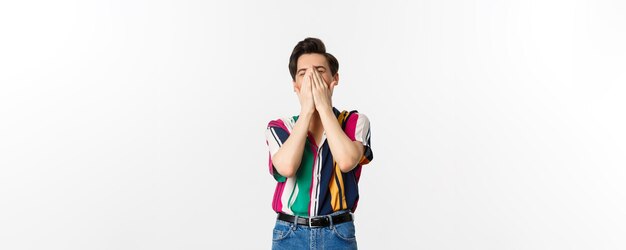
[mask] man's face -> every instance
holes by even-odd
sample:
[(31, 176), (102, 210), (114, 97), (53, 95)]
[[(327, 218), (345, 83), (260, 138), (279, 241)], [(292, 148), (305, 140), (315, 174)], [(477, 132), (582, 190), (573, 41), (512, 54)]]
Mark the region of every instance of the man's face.
[(332, 75), (326, 59), (323, 55), (315, 53), (308, 54), (304, 54), (299, 57), (297, 63), (297, 68), (294, 85), (294, 90), (299, 92), (303, 82), (306, 70), (312, 66), (315, 66), (316, 69), (322, 77), (328, 88), (332, 84), (337, 85), (338, 81), (338, 73), (333, 76)]

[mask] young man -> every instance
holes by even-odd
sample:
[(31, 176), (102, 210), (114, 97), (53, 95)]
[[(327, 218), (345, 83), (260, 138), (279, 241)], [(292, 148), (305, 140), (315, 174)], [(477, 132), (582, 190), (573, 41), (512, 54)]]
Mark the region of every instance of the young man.
[(315, 38), (306, 38), (295, 46), (290, 58), (289, 67), (293, 82), (293, 87), (299, 99), (301, 109), (300, 114), (270, 121), (266, 130), (266, 142), (269, 148), (269, 172), (277, 182), (272, 204), (273, 210), (279, 214), (274, 227), (272, 249), (357, 249), (353, 216), (359, 198), (358, 185), (362, 165), (368, 164), (373, 158), (370, 142), (370, 127), (368, 117), (354, 110), (341, 112), (332, 105), (332, 93), (339, 80), (337, 59), (326, 51), (322, 41)]

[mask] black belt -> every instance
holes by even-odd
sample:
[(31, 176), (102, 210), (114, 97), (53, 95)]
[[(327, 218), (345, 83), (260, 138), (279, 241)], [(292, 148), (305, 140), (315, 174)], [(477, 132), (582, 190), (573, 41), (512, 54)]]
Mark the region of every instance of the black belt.
[[(339, 214), (330, 216), (330, 221), (328, 216), (306, 217), (298, 217), (297, 224), (306, 226), (311, 227), (323, 227), (330, 226), (332, 219), (332, 224), (338, 224), (346, 222), (353, 221), (353, 215), (349, 212)], [(280, 212), (277, 216), (277, 219), (288, 222), (294, 223), (296, 217), (291, 215)]]

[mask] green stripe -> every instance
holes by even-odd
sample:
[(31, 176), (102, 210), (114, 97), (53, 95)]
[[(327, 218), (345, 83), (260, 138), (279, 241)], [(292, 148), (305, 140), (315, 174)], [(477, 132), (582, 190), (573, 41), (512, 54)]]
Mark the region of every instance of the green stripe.
[(296, 215), (300, 216), (304, 216), (308, 217), (309, 204), (311, 199), (310, 194), (310, 186), (312, 182), (312, 172), (314, 160), (314, 155), (310, 147), (310, 144), (307, 140), (304, 147), (303, 158), (302, 156), (301, 164), (296, 174), (296, 185), (298, 185), (299, 192), (298, 193), (295, 201), (291, 209)]

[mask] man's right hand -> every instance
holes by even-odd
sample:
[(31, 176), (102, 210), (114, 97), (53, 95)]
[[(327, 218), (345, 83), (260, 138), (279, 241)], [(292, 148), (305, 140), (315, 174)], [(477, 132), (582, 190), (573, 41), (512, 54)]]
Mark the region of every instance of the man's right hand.
[(313, 68), (311, 67), (306, 69), (306, 71), (303, 77), (303, 81), (300, 87), (300, 89), (297, 93), (301, 106), (301, 114), (313, 114), (315, 111), (315, 105), (312, 92), (312, 86)]
[(287, 139), (271, 157), (272, 162), (278, 173), (286, 178), (295, 177), (301, 163), (307, 138), (308, 130), (315, 108), (312, 89), (313, 83), (313, 67), (307, 69), (303, 78), (300, 88), (295, 90), (298, 96), (301, 106), (301, 113)]

